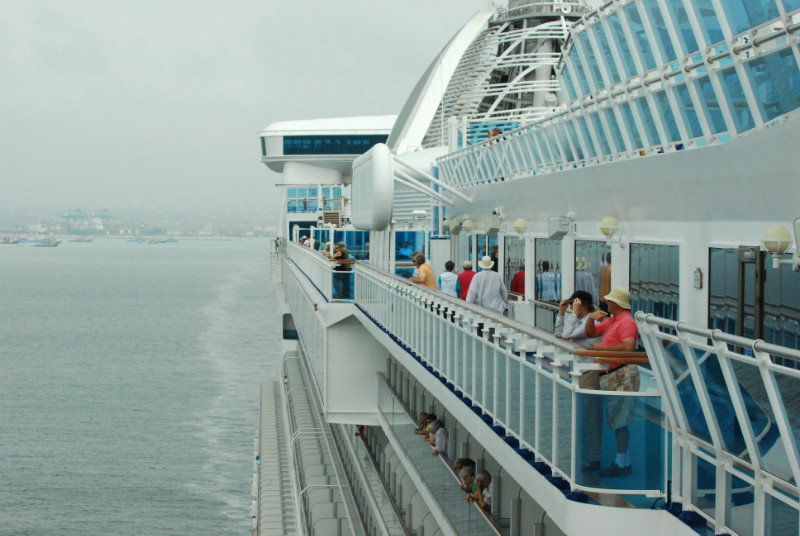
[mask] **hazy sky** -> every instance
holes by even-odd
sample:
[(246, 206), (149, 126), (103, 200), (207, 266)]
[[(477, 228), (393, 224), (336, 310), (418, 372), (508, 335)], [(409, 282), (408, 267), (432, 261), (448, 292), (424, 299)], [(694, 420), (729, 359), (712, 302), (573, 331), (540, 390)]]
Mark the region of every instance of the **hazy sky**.
[(93, 209), (138, 208), (189, 210), (215, 209), (251, 214), (276, 210), (274, 176), (261, 164), (258, 131), (275, 120), (397, 113), (417, 79), (438, 51), (473, 13), (488, 8), (487, 0), (303, 1), (216, 1), (0, 0), (0, 73), (0, 210), (40, 206)]

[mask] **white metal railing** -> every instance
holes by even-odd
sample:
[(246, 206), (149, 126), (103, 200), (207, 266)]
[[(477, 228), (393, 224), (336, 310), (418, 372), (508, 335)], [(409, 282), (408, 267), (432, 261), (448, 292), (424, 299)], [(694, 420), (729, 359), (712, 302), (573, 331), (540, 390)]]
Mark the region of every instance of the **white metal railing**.
[(288, 242), (285, 251), (288, 258), (307, 278), (328, 302), (352, 299), (352, 271), (336, 271), (337, 263), (327, 258), (323, 254), (293, 242)]
[[(355, 305), (476, 412), (522, 450), (528, 449), (570, 482), (573, 488), (601, 493), (634, 494), (662, 496), (665, 489), (665, 466), (664, 433), (661, 421), (660, 394), (653, 383), (644, 379), (642, 390), (635, 392), (617, 392), (586, 390), (578, 386), (577, 378), (583, 371), (600, 366), (584, 363), (575, 355), (576, 347), (547, 333), (445, 295), (407, 282), (364, 265), (357, 265)], [(635, 415), (631, 423), (631, 457), (639, 466), (627, 477), (606, 479), (579, 469), (585, 461), (580, 450), (593, 431), (600, 434), (603, 458), (609, 462), (615, 451), (614, 432), (602, 423), (586, 422), (584, 412), (588, 404), (608, 404), (613, 400), (629, 403)]]
[(636, 319), (657, 380), (665, 396), (664, 408), (672, 434), (673, 461), (672, 466), (673, 499), (710, 520), (717, 533), (733, 531), (740, 535), (798, 534), (798, 520), (800, 516), (800, 457), (797, 452), (800, 435), (800, 370), (794, 367), (800, 359), (799, 351), (662, 319), (638, 312)]

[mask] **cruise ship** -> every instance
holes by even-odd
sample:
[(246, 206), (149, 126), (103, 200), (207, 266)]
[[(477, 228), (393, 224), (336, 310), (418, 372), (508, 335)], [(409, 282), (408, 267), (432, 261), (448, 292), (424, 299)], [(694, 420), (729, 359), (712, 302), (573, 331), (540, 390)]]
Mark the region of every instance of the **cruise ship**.
[[(797, 240), (800, 233), (800, 0), (609, 0), (595, 7), (576, 0), (509, 1), (494, 12), (474, 14), (433, 58), (397, 115), (274, 122), (260, 132), (262, 163), (277, 173), (283, 211), (269, 260), (281, 307), (283, 379), (262, 384), (260, 426), (254, 452), (253, 534), (352, 535), (800, 535), (800, 279)], [(578, 290), (615, 314), (629, 306), (639, 332), (631, 351), (591, 350), (555, 335), (563, 300)], [(510, 292), (502, 313), (413, 281), (420, 252), (438, 280), (447, 261), (495, 270)], [(588, 388), (580, 379), (593, 375), (601, 380)], [(342, 241), (348, 253), (334, 253)]]

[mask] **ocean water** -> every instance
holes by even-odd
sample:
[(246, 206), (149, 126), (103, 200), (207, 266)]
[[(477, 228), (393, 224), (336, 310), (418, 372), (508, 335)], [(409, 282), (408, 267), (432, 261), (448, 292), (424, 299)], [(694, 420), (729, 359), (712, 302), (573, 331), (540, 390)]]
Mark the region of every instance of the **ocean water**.
[(253, 443), (256, 433), (259, 385), (265, 379), (278, 379), (280, 367), (278, 317), (273, 287), (268, 278), (267, 240), (193, 241), (154, 245), (130, 243), (124, 240), (97, 239), (90, 243), (63, 242), (58, 248), (0, 245), (0, 535), (236, 535), (249, 534)]

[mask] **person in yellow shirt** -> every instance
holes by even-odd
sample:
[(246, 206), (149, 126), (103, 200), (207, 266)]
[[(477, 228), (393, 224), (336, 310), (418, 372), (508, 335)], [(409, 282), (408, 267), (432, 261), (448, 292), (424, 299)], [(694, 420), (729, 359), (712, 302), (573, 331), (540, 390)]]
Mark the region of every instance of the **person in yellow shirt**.
[(410, 278), (411, 282), (419, 284), (432, 289), (436, 289), (436, 283), (434, 273), (432, 267), (426, 261), (425, 257), (421, 252), (412, 259), (418, 271), (418, 275)]

